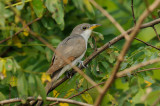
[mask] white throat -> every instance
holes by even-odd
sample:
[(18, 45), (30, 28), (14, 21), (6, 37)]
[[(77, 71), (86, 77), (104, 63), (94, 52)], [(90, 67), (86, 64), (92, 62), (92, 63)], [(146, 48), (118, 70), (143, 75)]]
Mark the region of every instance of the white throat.
[(92, 31), (93, 30), (89, 30), (89, 29), (85, 31), (80, 35), (85, 39), (86, 45), (86, 49), (87, 47), (87, 43)]

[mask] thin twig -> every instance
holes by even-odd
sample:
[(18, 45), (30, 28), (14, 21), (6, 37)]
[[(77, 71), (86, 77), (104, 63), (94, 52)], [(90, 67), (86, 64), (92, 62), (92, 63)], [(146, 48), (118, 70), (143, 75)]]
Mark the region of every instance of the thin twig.
[(131, 0), (131, 6), (133, 19), (134, 25), (136, 25), (136, 21), (135, 17), (134, 12), (133, 0)]
[(25, 30), (24, 29), (28, 27), (28, 26), (41, 19), (41, 17), (37, 18), (27, 24), (17, 32), (13, 35), (5, 39), (0, 41), (0, 45), (1, 44), (7, 41), (17, 35), (21, 32)]
[[(77, 101), (68, 99), (60, 98), (46, 97), (46, 100), (49, 101), (60, 101), (60, 102), (73, 104), (83, 106), (91, 106), (93, 105), (89, 104)], [(10, 103), (21, 102), (22, 99), (18, 98), (14, 98), (12, 99), (0, 101), (0, 105), (9, 104)], [(32, 101), (30, 100), (35, 100), (35, 98), (33, 97), (28, 97), (27, 100)], [(42, 101), (42, 99), (43, 98), (39, 97), (36, 99)]]
[(155, 27), (153, 25), (152, 27), (154, 30), (158, 39), (160, 40), (160, 38)]
[(160, 62), (160, 58), (156, 59), (155, 59), (144, 62), (133, 66), (122, 71), (117, 73), (116, 77), (119, 77), (128, 73), (130, 73), (135, 70), (145, 66), (151, 64), (158, 62)]
[[(137, 73), (148, 71), (152, 70), (156, 70), (160, 69), (160, 68), (148, 68), (150, 69), (146, 69), (140, 70), (135, 72), (134, 74)], [(119, 77), (117, 72), (116, 77), (117, 78), (121, 78), (122, 77), (129, 76), (126, 74), (120, 76), (119, 74)], [(129, 73), (132, 75), (133, 73)]]
[(134, 39), (135, 39), (147, 45), (148, 46), (149, 46), (158, 50), (160, 50), (160, 48), (158, 48), (150, 44), (139, 39), (135, 37)]
[(130, 39), (126, 41), (120, 54), (118, 57), (117, 61), (112, 71), (112, 73), (110, 77), (105, 83), (103, 92), (100, 94), (96, 100), (96, 101), (94, 105), (96, 106), (100, 105), (101, 102), (105, 94), (108, 90), (113, 81), (114, 81), (116, 74), (117, 73), (124, 58), (124, 57), (128, 50), (134, 38), (140, 29), (140, 27), (145, 18), (149, 15), (150, 11), (151, 12), (159, 5), (160, 1), (160, 0), (155, 0), (155, 1), (148, 9), (151, 11), (146, 10), (144, 11), (138, 20), (138, 21), (132, 33), (131, 34)]
[(109, 19), (115, 26), (122, 34), (123, 36), (124, 34), (125, 39), (128, 40), (129, 38), (129, 36), (119, 23), (105, 10), (93, 0), (89, 0), (100, 12), (101, 10), (101, 13)]

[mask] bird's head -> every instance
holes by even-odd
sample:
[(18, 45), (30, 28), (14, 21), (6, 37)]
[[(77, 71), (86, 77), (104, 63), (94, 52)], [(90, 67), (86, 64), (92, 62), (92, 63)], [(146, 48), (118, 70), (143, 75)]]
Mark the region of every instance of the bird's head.
[(99, 26), (102, 26), (99, 24), (94, 24), (82, 23), (84, 24), (77, 25), (72, 31), (71, 35), (75, 35), (76, 34), (80, 35), (85, 34), (89, 34), (89, 37), (93, 29)]

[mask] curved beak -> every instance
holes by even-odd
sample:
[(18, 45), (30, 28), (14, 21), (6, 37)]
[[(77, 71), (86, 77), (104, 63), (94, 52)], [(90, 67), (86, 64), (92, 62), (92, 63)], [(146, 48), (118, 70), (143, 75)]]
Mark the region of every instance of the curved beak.
[(101, 26), (101, 24), (92, 24), (89, 29), (92, 30), (97, 27)]

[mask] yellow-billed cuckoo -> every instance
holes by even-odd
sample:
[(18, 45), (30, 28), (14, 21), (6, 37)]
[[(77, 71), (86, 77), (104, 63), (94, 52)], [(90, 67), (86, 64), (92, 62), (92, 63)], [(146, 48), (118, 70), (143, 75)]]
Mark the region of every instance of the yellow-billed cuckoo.
[[(69, 60), (70, 60), (72, 65), (77, 65), (78, 62), (81, 62), (81, 60), (85, 54), (87, 47), (87, 43), (93, 29), (101, 25), (97, 24), (94, 24), (82, 23), (84, 24), (77, 25), (72, 31), (70, 35), (66, 38), (57, 46), (56, 51), (62, 55), (64, 57)], [(71, 69), (72, 67), (66, 63), (63, 59), (55, 54), (54, 54), (52, 59), (52, 63), (50, 68), (48, 69), (47, 73), (50, 74), (51, 74), (52, 78), (51, 82), (48, 82), (45, 88), (47, 95), (51, 89), (53, 83), (65, 72)], [(39, 101), (36, 106), (39, 106), (43, 103)]]
[[(56, 51), (57, 51), (67, 59), (71, 61), (72, 63), (72, 65), (76, 65), (79, 62), (81, 62), (81, 60), (83, 57), (86, 51), (87, 47), (88, 38), (89, 38), (93, 29), (101, 25), (97, 24), (94, 24), (82, 23), (84, 24), (77, 25), (73, 30), (71, 34), (60, 43), (56, 49)], [(55, 54), (52, 59), (52, 64), (48, 71), (47, 72), (48, 74), (52, 74), (53, 78), (56, 80), (66, 71), (71, 69), (71, 66), (66, 63), (63, 59)]]

